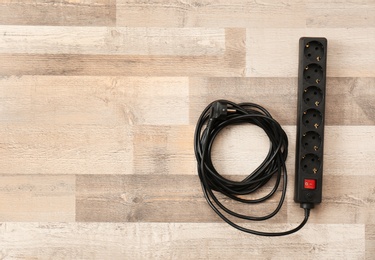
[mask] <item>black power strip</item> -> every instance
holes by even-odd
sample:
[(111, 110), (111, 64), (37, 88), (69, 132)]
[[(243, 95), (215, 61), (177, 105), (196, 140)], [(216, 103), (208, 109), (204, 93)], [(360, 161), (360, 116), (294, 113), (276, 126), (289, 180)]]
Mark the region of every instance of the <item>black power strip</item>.
[(327, 59), (327, 38), (312, 38), (302, 37), (299, 42), (299, 62), (298, 85), (297, 131), (296, 148), (295, 190), (294, 199), (296, 203), (301, 203), (301, 207), (313, 208), (315, 204), (320, 203), (322, 199), (323, 161), (324, 128), (325, 116), (326, 71), (327, 71), (326, 63)]

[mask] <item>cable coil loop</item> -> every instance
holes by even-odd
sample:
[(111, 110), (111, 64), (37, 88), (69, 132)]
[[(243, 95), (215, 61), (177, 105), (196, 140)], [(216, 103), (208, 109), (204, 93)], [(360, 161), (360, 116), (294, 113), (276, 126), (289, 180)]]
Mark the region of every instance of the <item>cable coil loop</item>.
[[(288, 155), (288, 139), (286, 134), (280, 125), (265, 108), (253, 103), (241, 103), (237, 104), (226, 100), (217, 100), (208, 105), (204, 110), (198, 120), (197, 125), (195, 130), (194, 143), (195, 154), (198, 167), (198, 173), (204, 195), (208, 203), (215, 212), (226, 222), (233, 227), (245, 232), (257, 235), (266, 236), (281, 236), (290, 234), (295, 232), (302, 228), (308, 220), (309, 210), (305, 208), (305, 218), (300, 225), (291, 230), (283, 232), (263, 232), (250, 229), (237, 225), (226, 216), (232, 216), (237, 218), (255, 221), (260, 221), (269, 219), (276, 215), (281, 208), (285, 199), (287, 184), (287, 172), (285, 163)], [(256, 125), (264, 130), (270, 140), (270, 147), (267, 155), (261, 164), (251, 173), (241, 181), (236, 181), (230, 180), (222, 176), (215, 168), (212, 162), (211, 155), (212, 146), (219, 132), (228, 126), (233, 125), (244, 124), (246, 123)], [(281, 185), (282, 186), (280, 199), (278, 204), (274, 211), (264, 216), (250, 216), (238, 213), (231, 210), (222, 204), (214, 193), (218, 192), (233, 200), (248, 204), (252, 204), (264, 202), (273, 196)], [(256, 192), (275, 176), (276, 180), (274, 185), (267, 195), (256, 199), (246, 199), (242, 196), (251, 194)]]

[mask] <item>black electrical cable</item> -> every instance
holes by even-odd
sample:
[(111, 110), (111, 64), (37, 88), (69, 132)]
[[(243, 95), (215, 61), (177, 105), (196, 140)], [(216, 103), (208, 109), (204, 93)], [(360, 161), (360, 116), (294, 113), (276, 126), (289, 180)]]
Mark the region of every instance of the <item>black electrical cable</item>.
[[(238, 230), (249, 233), (262, 236), (281, 236), (293, 233), (301, 229), (306, 223), (308, 219), (310, 209), (314, 205), (300, 205), (305, 211), (305, 217), (301, 224), (295, 228), (284, 232), (263, 232), (250, 229), (241, 226), (235, 223), (228, 218), (229, 215), (242, 219), (257, 221), (261, 221), (271, 218), (277, 214), (281, 208), (285, 198), (287, 186), (287, 172), (285, 162), (287, 158), (288, 148), (288, 139), (286, 134), (278, 122), (274, 120), (268, 111), (259, 105), (251, 103), (241, 103), (237, 104), (226, 100), (217, 100), (208, 105), (204, 110), (198, 120), (195, 131), (194, 142), (195, 155), (197, 160), (198, 168), (198, 173), (204, 195), (209, 205), (217, 214), (221, 218), (227, 223)], [(245, 123), (256, 125), (264, 130), (270, 140), (270, 149), (264, 161), (249, 175), (241, 181), (236, 181), (230, 180), (224, 177), (217, 172), (212, 162), (211, 155), (212, 146), (216, 137), (221, 130), (230, 125), (244, 124)], [(250, 216), (237, 213), (229, 209), (221, 203), (214, 193), (214, 191), (219, 192), (231, 199), (244, 203), (250, 204), (263, 202), (272, 197), (278, 189), (281, 181), (282, 183), (281, 197), (275, 210), (269, 214), (264, 216)], [(267, 195), (257, 199), (246, 199), (239, 196), (249, 194), (255, 192), (269, 181), (274, 176), (276, 176), (275, 185)]]

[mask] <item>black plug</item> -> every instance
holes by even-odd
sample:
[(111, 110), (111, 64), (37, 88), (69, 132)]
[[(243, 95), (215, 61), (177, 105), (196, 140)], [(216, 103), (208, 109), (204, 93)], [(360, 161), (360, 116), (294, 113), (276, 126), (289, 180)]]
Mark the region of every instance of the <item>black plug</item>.
[(227, 116), (227, 103), (222, 101), (216, 101), (211, 105), (209, 121), (208, 122), (207, 129), (211, 129), (213, 125), (215, 122), (225, 120)]
[(222, 101), (216, 101), (216, 102), (212, 104), (210, 114), (210, 119), (212, 119), (225, 120), (227, 116), (227, 103)]

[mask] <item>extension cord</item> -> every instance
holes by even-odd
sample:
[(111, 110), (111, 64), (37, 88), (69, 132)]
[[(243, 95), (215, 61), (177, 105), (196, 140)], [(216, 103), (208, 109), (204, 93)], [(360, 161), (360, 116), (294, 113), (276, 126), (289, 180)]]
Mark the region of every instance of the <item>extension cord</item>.
[[(314, 208), (315, 203), (321, 203), (322, 191), (323, 146), (324, 126), (325, 95), (327, 49), (327, 40), (323, 38), (304, 38), (300, 39), (298, 94), (298, 108), (296, 158), (295, 187), (294, 199), (304, 210), (305, 216), (301, 224), (290, 230), (279, 232), (266, 232), (254, 230), (239, 225), (227, 217), (231, 216), (241, 219), (260, 221), (272, 218), (278, 213), (284, 201), (287, 187), (287, 172), (285, 164), (288, 150), (288, 139), (284, 131), (276, 120), (274, 120), (268, 111), (262, 107), (253, 103), (242, 103), (238, 104), (225, 100), (218, 100), (213, 102), (206, 107), (199, 118), (195, 131), (194, 142), (195, 155), (198, 163), (198, 173), (204, 195), (208, 204), (220, 218), (233, 227), (244, 232), (262, 236), (282, 236), (291, 234), (301, 229), (306, 223), (309, 217), (310, 209)], [(222, 129), (233, 124), (248, 124), (248, 123), (256, 125), (264, 130), (270, 139), (271, 144), (269, 153), (261, 165), (254, 170), (251, 174), (239, 182), (226, 179), (214, 167), (211, 158), (211, 151), (215, 138)], [(221, 193), (230, 199), (248, 204), (261, 203), (272, 197), (278, 189), (280, 184), (282, 188), (279, 203), (274, 211), (264, 216), (250, 216), (237, 213), (224, 206), (213, 192), (215, 191)], [(245, 199), (242, 195), (247, 195), (255, 192), (269, 181), (274, 175), (276, 179), (275, 185), (267, 195), (257, 199)]]

